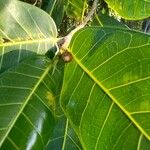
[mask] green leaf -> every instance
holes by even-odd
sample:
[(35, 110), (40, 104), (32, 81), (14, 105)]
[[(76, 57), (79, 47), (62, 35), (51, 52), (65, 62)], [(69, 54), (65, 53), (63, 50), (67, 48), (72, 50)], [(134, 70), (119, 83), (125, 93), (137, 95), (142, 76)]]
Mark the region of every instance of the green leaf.
[(85, 11), (87, 7), (87, 0), (67, 0), (66, 11), (67, 15), (77, 20), (78, 21), (82, 21), (84, 16)]
[(40, 54), (44, 54), (50, 49), (56, 45), (57, 38), (57, 33), (55, 24), (52, 19), (48, 14), (36, 7), (29, 4), (25, 3), (15, 0), (0, 0), (0, 53), (0, 72), (2, 72), (8, 68), (13, 65), (15, 65), (21, 60), (24, 58), (28, 57), (30, 55)]
[(50, 149), (59, 150), (82, 150), (82, 148), (79, 140), (73, 129), (69, 123), (68, 119), (62, 114), (62, 115), (57, 117), (57, 119), (55, 127), (53, 132), (53, 136), (50, 138), (49, 143), (47, 147), (47, 150), (52, 150)]
[(8, 150), (16, 149), (33, 149), (40, 150), (44, 148), (48, 141), (50, 136), (52, 134), (55, 124), (55, 120), (56, 99), (57, 91), (59, 88), (59, 84), (61, 83), (62, 77), (56, 68), (55, 73), (53, 73), (53, 65), (51, 61), (43, 56), (37, 56), (30, 59), (25, 60), (16, 67), (10, 69), (4, 73), (0, 77), (0, 99), (1, 97), (0, 104), (0, 149), (10, 149)]
[(118, 13), (120, 16), (126, 19), (133, 20), (137, 20), (146, 18), (150, 16), (150, 1), (148, 0), (105, 0), (108, 4), (108, 6)]
[[(59, 87), (55, 88), (57, 89), (57, 95), (55, 92), (56, 97), (56, 101), (55, 118), (55, 126), (51, 137), (50, 138), (46, 149), (49, 150), (53, 149), (56, 150), (82, 150), (82, 145), (81, 147), (80, 141), (77, 136), (73, 129), (68, 120), (64, 114), (61, 107), (60, 106), (60, 94), (62, 86), (62, 80), (60, 81), (59, 77), (56, 81), (57, 81), (57, 85), (59, 82)], [(60, 68), (64, 68), (64, 62), (60, 61), (59, 62), (56, 67), (60, 70), (64, 70)], [(63, 71), (61, 71), (59, 76), (63, 77)], [(64, 78), (60, 78), (62, 79)]]
[(67, 64), (65, 67), (64, 81), (61, 96), (61, 103), (65, 113), (73, 126), (82, 144), (83, 148), (89, 150), (93, 149), (98, 150), (108, 149), (115, 150), (121, 150), (125, 149), (130, 150), (140, 149), (139, 150), (149, 149), (150, 145), (150, 83), (150, 40), (150, 36), (139, 32), (109, 28), (90, 27), (81, 30), (77, 33), (75, 35), (71, 42), (69, 50), (73, 57), (73, 61)]
[(46, 12), (50, 14), (50, 15), (54, 20), (57, 26), (58, 27), (59, 27), (62, 21), (64, 14), (64, 0), (44, 0), (42, 4), (42, 9), (46, 11)]
[(55, 5), (56, 5), (57, 0), (43, 0), (42, 5), (42, 7), (41, 8), (51, 15), (53, 10), (54, 10)]
[(58, 28), (60, 26), (64, 16), (64, 0), (59, 0), (57, 1), (51, 16), (54, 20)]
[(126, 24), (125, 26), (122, 22), (120, 22), (114, 18), (107, 15), (108, 14), (101, 14), (103, 13), (96, 14), (96, 12), (93, 20), (91, 24), (93, 26), (109, 27), (120, 28), (127, 28)]

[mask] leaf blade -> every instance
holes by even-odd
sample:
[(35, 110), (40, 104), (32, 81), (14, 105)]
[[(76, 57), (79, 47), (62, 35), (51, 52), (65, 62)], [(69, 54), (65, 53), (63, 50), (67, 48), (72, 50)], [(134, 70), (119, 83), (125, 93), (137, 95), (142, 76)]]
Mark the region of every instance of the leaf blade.
[(66, 11), (67, 15), (79, 21), (83, 21), (84, 13), (87, 7), (87, 1), (85, 0), (77, 0), (79, 1), (73, 0), (67, 0)]
[[(17, 68), (13, 68), (3, 74), (0, 79), (1, 83), (0, 91), (1, 103), (1, 109), (0, 113), (2, 117), (0, 118), (1, 122), (0, 128), (2, 129), (0, 133), (0, 148), (6, 148), (13, 147), (17, 149), (35, 148), (39, 149), (43, 149), (52, 133), (55, 123), (55, 115), (54, 111), (55, 107), (55, 95), (57, 84), (55, 80), (56, 77), (50, 77), (53, 69), (52, 64), (47, 58), (41, 57), (42, 56), (30, 59), (23, 62)], [(57, 70), (56, 72), (55, 76), (57, 74)], [(32, 138), (32, 143), (30, 142)], [(9, 95), (6, 94), (9, 92)], [(52, 79), (54, 82), (53, 84)]]
[[(0, 57), (1, 55), (0, 62), (1, 62), (0, 66), (1, 72), (2, 72), (13, 65), (18, 64), (20, 60), (30, 55), (40, 54), (44, 54), (50, 49), (56, 46), (57, 36), (57, 30), (54, 22), (50, 16), (43, 11), (39, 9), (34, 6), (15, 0), (5, 0), (7, 1), (2, 0), (1, 2), (0, 0), (0, 9), (1, 7), (0, 19), (4, 21), (0, 21), (0, 50), (1, 52)], [(14, 57), (13, 60), (9, 58)], [(5, 16), (7, 16), (7, 20), (6, 18)]]
[[(110, 89), (125, 82), (129, 82), (139, 78), (149, 77), (148, 65), (150, 53), (147, 50), (149, 46), (149, 36), (144, 34), (132, 31), (109, 28), (97, 28), (91, 27), (79, 31), (74, 37), (69, 48), (74, 60), (70, 64), (66, 65), (66, 68), (62, 93), (61, 98), (62, 107), (71, 121), (76, 132), (77, 132), (80, 139), (83, 143), (83, 147), (86, 149), (106, 149), (105, 144), (107, 144), (109, 149), (114, 148), (119, 150), (123, 145), (128, 149), (135, 149), (142, 133), (146, 137), (148, 142), (150, 136), (148, 131), (149, 127), (147, 119), (144, 125), (140, 123), (144, 120), (137, 120), (130, 114), (133, 110), (133, 108), (140, 109), (140, 103), (134, 103), (134, 107), (126, 107), (125, 105), (133, 99), (138, 98), (137, 94), (143, 93), (143, 102), (148, 106), (143, 106), (143, 109), (150, 109), (148, 101), (144, 96), (149, 93), (149, 90), (143, 90), (148, 89), (149, 85), (142, 85), (143, 89), (137, 90), (128, 87), (119, 91), (119, 92), (114, 89), (113, 93)], [(115, 125), (115, 129), (113, 129), (107, 120), (111, 120), (111, 124)], [(120, 118), (122, 127), (120, 127), (118, 121)], [(145, 68), (145, 72), (141, 73), (142, 72), (141, 68)], [(114, 147), (115, 140), (119, 141)], [(132, 138), (136, 141), (131, 144)], [(107, 138), (106, 135), (111, 135), (111, 137)], [(135, 85), (135, 87), (140, 87), (140, 85)], [(87, 124), (91, 124), (92, 128)], [(126, 132), (122, 134), (122, 130)], [(118, 139), (118, 138), (121, 133), (121, 137)]]
[(115, 11), (121, 16), (126, 19), (133, 20), (135, 20), (147, 18), (150, 16), (150, 10), (149, 12), (150, 2), (148, 1), (143, 0), (139, 1), (137, 0), (129, 1), (131, 0), (123, 1), (122, 0), (118, 2), (119, 1), (113, 0), (106, 0), (106, 1), (111, 8)]

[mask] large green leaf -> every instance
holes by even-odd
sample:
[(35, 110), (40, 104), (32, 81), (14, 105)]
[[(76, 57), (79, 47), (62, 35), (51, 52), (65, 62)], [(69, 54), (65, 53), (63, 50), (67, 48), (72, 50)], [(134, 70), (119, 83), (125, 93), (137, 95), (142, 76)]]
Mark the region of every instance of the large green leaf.
[(37, 54), (44, 54), (51, 48), (56, 44), (57, 31), (56, 30), (55, 24), (48, 14), (36, 7), (26, 3), (21, 2), (17, 0), (0, 0), (0, 69), (2, 73), (5, 70), (10, 66), (17, 64), (20, 60), (30, 55)]
[(79, 21), (82, 21), (84, 16), (85, 11), (87, 7), (87, 0), (65, 0), (67, 1), (66, 10), (67, 15)]
[(115, 11), (121, 16), (126, 19), (133, 20), (143, 19), (146, 18), (150, 16), (150, 1), (148, 0), (105, 0), (111, 8)]
[(61, 74), (59, 73), (58, 69), (53, 70), (53, 65), (51, 61), (43, 56), (36, 56), (22, 62), (16, 67), (8, 70), (0, 76), (0, 149), (8, 149), (10, 150), (19, 149), (23, 150), (28, 149), (33, 149), (40, 150), (44, 148), (48, 141), (50, 136), (52, 134), (55, 124), (56, 116), (55, 112), (56, 106), (56, 97), (62, 78)]
[(109, 28), (90, 27), (81, 30), (75, 35), (71, 42), (69, 50), (73, 57), (73, 61), (67, 64), (65, 67), (64, 81), (61, 96), (61, 102), (65, 113), (72, 123), (75, 130), (79, 137), (83, 147), (88, 150), (94, 149), (97, 150), (124, 150), (122, 149), (131, 150), (147, 150), (150, 146), (150, 71), (150, 39), (149, 35), (144, 34), (132, 31)]

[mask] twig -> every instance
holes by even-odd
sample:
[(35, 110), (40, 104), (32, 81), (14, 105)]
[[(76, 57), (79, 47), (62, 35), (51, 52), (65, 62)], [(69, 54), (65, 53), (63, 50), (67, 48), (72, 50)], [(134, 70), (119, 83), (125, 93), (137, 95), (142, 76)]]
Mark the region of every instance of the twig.
[(60, 48), (60, 53), (63, 53), (63, 50), (68, 48), (68, 47), (73, 36), (77, 31), (86, 26), (86, 25), (90, 20), (94, 14), (97, 7), (98, 1), (99, 0), (95, 0), (93, 3), (91, 10), (88, 14), (86, 18), (84, 19), (82, 23), (69, 33), (68, 35), (61, 39), (57, 42), (58, 44), (59, 50)]
[(35, 0), (34, 4), (32, 5), (39, 7), (41, 7), (42, 3), (42, 0)]
[(99, 0), (95, 0), (93, 3), (91, 11), (89, 12), (87, 16), (84, 20), (82, 24), (85, 26), (90, 20), (94, 14), (97, 7), (98, 1)]
[(36, 5), (38, 1), (39, 0), (34, 0), (36, 1), (32, 4), (35, 5)]

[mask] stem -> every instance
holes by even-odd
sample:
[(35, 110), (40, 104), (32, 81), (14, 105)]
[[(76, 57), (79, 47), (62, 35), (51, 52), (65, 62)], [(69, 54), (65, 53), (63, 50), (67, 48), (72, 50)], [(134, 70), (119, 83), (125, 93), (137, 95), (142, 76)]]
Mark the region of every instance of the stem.
[(87, 16), (84, 20), (82, 24), (85, 26), (91, 19), (94, 14), (97, 7), (98, 1), (99, 0), (95, 0), (93, 3), (91, 11), (89, 12)]
[(98, 0), (95, 0), (93, 3), (91, 10), (88, 14), (86, 18), (85, 18), (81, 24), (78, 25), (80, 26), (78, 26), (73, 30), (66, 36), (58, 41), (58, 43), (57, 43), (60, 50), (60, 53), (63, 53), (64, 49), (67, 49), (74, 34), (79, 30), (86, 26), (86, 25), (91, 19), (94, 14), (97, 7)]

